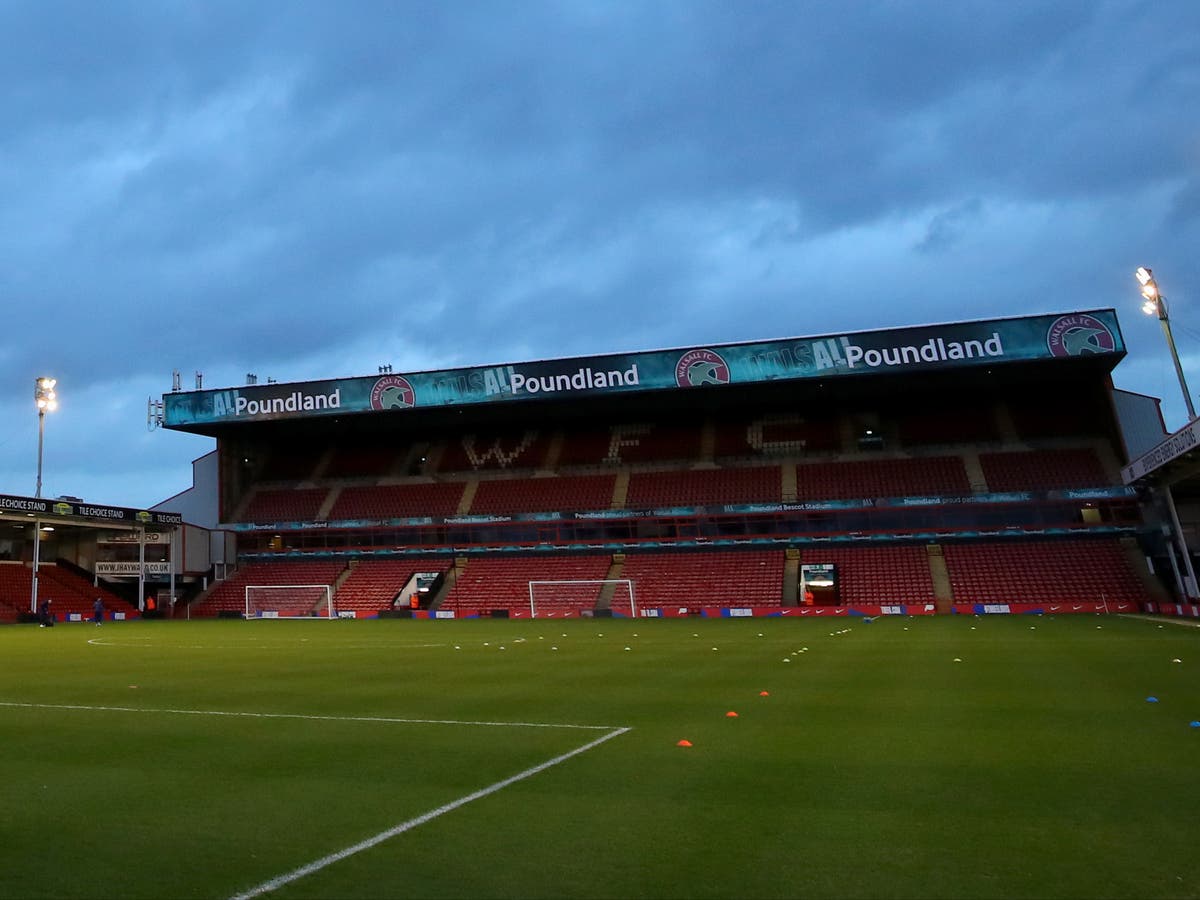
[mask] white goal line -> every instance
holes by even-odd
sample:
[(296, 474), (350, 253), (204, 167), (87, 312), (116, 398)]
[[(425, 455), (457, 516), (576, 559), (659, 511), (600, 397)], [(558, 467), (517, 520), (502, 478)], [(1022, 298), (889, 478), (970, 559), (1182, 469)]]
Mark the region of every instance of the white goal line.
[(267, 719), (293, 719), (400, 724), (423, 724), (496, 727), (557, 728), (606, 732), (582, 745), (380, 832), (373, 836), (270, 879), (232, 896), (229, 900), (252, 900), (299, 880), (475, 801), (489, 796), (593, 749), (612, 739), (631, 731), (630, 727), (566, 724), (413, 719), (388, 717), (317, 715), (161, 708), (151, 708), (0, 701), (0, 707), (81, 711), (175, 714), (180, 715), (237, 717)]

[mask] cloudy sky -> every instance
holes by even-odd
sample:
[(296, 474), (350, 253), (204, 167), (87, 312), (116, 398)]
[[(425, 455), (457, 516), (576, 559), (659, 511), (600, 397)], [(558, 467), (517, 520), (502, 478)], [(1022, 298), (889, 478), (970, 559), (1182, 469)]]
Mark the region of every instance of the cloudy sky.
[(1185, 369), (1200, 389), (1200, 4), (1193, 0), (1139, 2), (765, 2), (687, 0), (448, 2), (64, 2), (0, 0), (0, 286), (4, 315), (0, 376), (0, 493), (34, 494), (37, 438), (33, 377), (57, 376), (63, 407), (46, 422), (44, 493), (130, 506), (151, 505), (190, 485), (190, 461), (213, 447), (210, 439), (146, 428), (146, 399), (169, 391), (174, 368), (189, 388), (198, 369), (207, 388), (242, 384), (247, 371), (284, 381), (371, 374), (384, 362), (404, 371), (1103, 307), (1117, 308), (1130, 353), (1114, 374), (1118, 387), (1162, 397), (1169, 428), (1186, 421), (1181, 396), (1157, 321), (1141, 315), (1133, 268), (1151, 265), (1168, 300)]

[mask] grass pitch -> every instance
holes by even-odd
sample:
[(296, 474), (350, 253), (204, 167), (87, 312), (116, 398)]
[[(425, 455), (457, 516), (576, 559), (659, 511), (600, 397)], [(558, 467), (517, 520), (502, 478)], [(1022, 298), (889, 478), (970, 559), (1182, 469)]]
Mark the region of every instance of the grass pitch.
[(871, 897), (1200, 897), (1194, 847), (1200, 786), (1200, 630), (1135, 619), (1068, 617), (699, 620), (159, 622), (0, 628), (0, 740), (6, 764), (0, 790), (0, 897), (568, 897), (591, 898)]

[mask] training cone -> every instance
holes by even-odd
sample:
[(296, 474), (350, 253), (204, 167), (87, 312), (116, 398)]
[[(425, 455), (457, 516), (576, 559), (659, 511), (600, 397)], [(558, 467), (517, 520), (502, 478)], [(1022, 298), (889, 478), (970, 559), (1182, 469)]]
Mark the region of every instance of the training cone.
[(725, 714), (727, 718), (728, 717), (732, 718), (734, 717), (738, 717), (738, 713), (734, 711), (729, 711)]
[(765, 691), (760, 691), (759, 696), (766, 697), (764, 696), (769, 696), (769, 692), (764, 690)]
[(685, 739), (678, 741), (676, 746), (689, 748), (693, 746), (691, 742)]

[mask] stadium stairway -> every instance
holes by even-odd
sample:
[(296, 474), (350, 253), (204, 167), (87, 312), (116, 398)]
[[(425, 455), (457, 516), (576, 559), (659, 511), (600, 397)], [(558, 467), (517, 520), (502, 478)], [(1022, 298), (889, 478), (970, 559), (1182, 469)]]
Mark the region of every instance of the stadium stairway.
[(321, 504), (316, 515), (317, 520), (323, 521), (328, 519), (330, 511), (333, 507), (341, 493), (341, 488), (338, 486), (333, 486), (328, 492)]
[(621, 509), (626, 508), (631, 474), (628, 469), (623, 469), (617, 472), (610, 508), (615, 509)]
[(927, 551), (931, 577), (933, 585), (936, 610), (939, 614), (948, 614), (953, 612), (953, 592), (942, 548), (939, 544), (928, 544)]
[[(613, 555), (609, 568), (604, 578), (610, 581), (621, 579), (625, 557), (624, 553), (618, 553)], [(611, 609), (612, 600), (615, 593), (616, 584), (605, 584), (601, 588), (596, 604), (597, 610)]]
[(470, 478), (465, 484), (455, 515), (462, 516), (469, 514), (474, 498), (479, 486), (479, 482), (478, 478)]
[(439, 608), (444, 600), (450, 593), (463, 570), (468, 564), (468, 557), (456, 557), (446, 572), (441, 586), (436, 593), (428, 602), (428, 609), (435, 610)]
[(1136, 539), (1132, 537), (1121, 537), (1119, 543), (1134, 572), (1145, 589), (1150, 599), (1157, 603), (1173, 602), (1173, 598), (1160, 580), (1149, 568), (1145, 554), (1139, 546)]
[[(782, 606), (796, 606), (798, 601), (800, 579), (801, 551), (797, 548), (787, 548), (785, 552), (784, 568), (782, 589), (783, 593)], [(786, 470), (791, 467), (782, 467)]]
[(988, 492), (987, 481), (980, 460), (978, 451), (973, 448), (966, 448), (961, 454), (963, 463), (971, 489), (973, 494), (983, 494)]

